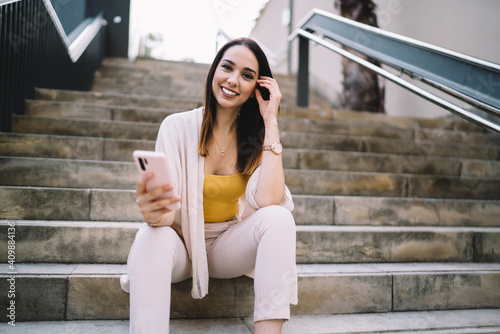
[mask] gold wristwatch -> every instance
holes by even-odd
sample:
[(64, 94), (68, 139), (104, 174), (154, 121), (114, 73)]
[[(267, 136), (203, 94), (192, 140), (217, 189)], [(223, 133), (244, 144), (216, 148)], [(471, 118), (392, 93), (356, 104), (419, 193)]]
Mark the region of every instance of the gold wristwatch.
[(263, 147), (263, 151), (270, 151), (277, 155), (281, 154), (283, 150), (283, 147), (281, 143), (277, 141), (271, 145), (264, 145)]

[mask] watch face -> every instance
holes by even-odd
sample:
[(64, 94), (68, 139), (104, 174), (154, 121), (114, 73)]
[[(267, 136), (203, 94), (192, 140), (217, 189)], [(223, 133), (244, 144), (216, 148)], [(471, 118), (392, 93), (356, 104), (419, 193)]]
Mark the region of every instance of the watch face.
[(276, 143), (273, 148), (273, 151), (277, 154), (281, 154), (283, 149), (283, 147), (281, 143)]

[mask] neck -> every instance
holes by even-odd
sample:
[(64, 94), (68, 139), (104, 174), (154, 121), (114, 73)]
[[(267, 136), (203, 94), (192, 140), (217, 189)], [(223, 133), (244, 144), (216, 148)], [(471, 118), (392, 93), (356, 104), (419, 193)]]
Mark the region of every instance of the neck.
[(236, 131), (237, 125), (238, 112), (232, 111), (233, 112), (218, 110), (214, 126), (214, 130), (223, 135), (231, 135)]

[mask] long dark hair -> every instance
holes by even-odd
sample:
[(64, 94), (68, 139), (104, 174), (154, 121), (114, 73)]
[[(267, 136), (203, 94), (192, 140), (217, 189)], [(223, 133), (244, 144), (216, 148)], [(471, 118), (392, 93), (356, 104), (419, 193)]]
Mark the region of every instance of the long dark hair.
[[(265, 133), (264, 122), (259, 110), (259, 107), (256, 98), (249, 98), (243, 105), (240, 111), (237, 122), (237, 141), (238, 155), (236, 167), (243, 175), (250, 175), (260, 163), (262, 152)], [(255, 56), (259, 65), (259, 76), (264, 76), (273, 77), (267, 58), (258, 44), (253, 40), (246, 38), (241, 38), (228, 41), (218, 52), (209, 70), (206, 81), (205, 92), (205, 109), (203, 117), (199, 147), (199, 154), (205, 157), (208, 155), (208, 145), (213, 136), (212, 130), (215, 123), (217, 102), (213, 93), (212, 84), (215, 72), (226, 51), (233, 46), (239, 45), (247, 47)], [(269, 91), (263, 87), (257, 86), (265, 101), (269, 99)]]

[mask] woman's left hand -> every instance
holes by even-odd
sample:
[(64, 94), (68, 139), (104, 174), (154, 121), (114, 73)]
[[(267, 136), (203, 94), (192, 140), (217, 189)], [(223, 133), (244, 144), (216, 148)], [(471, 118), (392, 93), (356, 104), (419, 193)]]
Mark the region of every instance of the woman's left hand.
[(261, 76), (257, 81), (260, 86), (266, 88), (270, 92), (269, 100), (264, 100), (261, 93), (258, 89), (255, 90), (255, 94), (259, 107), (262, 116), (265, 123), (272, 121), (277, 120), (278, 113), (280, 102), (282, 96), (278, 84), (274, 78), (269, 77), (265, 76)]

